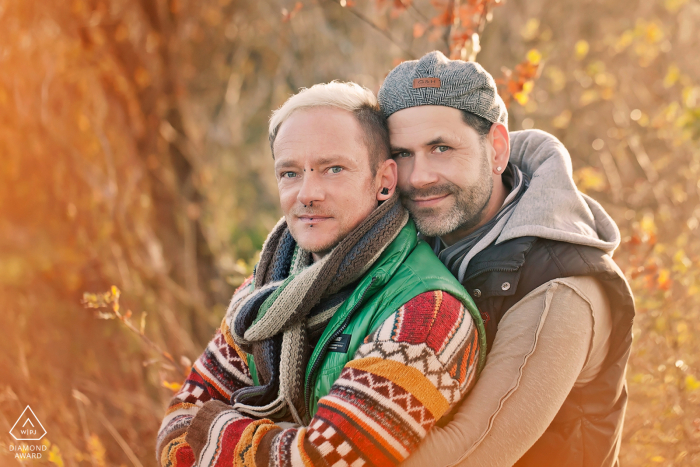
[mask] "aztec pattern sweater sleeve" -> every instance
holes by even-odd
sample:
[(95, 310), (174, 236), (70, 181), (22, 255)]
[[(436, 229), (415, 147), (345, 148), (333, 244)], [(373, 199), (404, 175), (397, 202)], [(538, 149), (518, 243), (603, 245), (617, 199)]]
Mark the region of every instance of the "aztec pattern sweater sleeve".
[[(371, 335), (366, 338), (354, 357), (345, 367), (328, 395), (320, 399), (317, 412), (308, 427), (281, 427), (268, 420), (253, 420), (239, 414), (220, 398), (206, 401), (190, 422), (190, 427), (176, 436), (168, 436), (169, 442), (162, 441), (161, 465), (178, 467), (195, 465), (206, 466), (345, 466), (396, 466), (414, 451), (433, 425), (455, 405), (474, 383), (479, 353), (476, 329), (468, 312), (457, 299), (442, 291), (432, 291), (417, 296), (394, 313)], [(242, 358), (234, 351), (233, 360)]]

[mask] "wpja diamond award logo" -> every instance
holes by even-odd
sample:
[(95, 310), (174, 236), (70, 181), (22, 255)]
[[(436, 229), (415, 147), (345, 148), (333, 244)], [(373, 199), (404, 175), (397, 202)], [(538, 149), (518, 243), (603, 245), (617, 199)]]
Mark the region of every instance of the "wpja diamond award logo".
[[(15, 423), (9, 432), (17, 441), (39, 441), (46, 435), (46, 431), (42, 424), (29, 406), (27, 406)], [(23, 443), (17, 446), (9, 445), (9, 451), (17, 451), (14, 458), (25, 459), (40, 459), (42, 456), (42, 451), (47, 451), (47, 446), (40, 444), (32, 445)]]

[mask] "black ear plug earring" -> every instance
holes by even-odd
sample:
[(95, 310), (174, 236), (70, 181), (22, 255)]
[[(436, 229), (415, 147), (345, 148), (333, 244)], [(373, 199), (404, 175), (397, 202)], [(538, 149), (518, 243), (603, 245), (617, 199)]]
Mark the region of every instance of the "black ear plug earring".
[(386, 187), (385, 187), (381, 190), (381, 194), (384, 195), (388, 195), (389, 193), (389, 189)]

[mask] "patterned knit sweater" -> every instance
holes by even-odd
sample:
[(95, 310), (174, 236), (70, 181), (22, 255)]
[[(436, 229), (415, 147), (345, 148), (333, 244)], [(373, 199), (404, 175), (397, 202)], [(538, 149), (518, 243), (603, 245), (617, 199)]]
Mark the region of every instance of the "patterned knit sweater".
[(414, 451), (433, 425), (467, 393), (476, 379), (479, 350), (477, 332), (469, 313), (457, 299), (443, 291), (431, 291), (417, 296), (399, 309), (365, 340), (332, 387), (329, 394), (318, 401), (318, 409), (308, 426), (276, 424), (267, 419), (255, 420), (234, 410), (228, 401), (235, 390), (253, 384), (244, 353), (236, 346), (226, 329), (220, 329), (194, 365), (188, 377), (169, 405), (157, 439), (157, 456), (162, 467), (275, 466), (303, 467), (388, 466), (397, 465)]

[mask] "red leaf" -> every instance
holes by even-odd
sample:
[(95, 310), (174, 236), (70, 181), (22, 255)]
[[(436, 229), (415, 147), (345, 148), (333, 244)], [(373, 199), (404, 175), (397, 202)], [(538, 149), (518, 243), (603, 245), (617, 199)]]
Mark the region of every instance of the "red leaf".
[(413, 27), (413, 37), (415, 38), (419, 38), (423, 36), (426, 30), (426, 26), (421, 23), (415, 23)]

